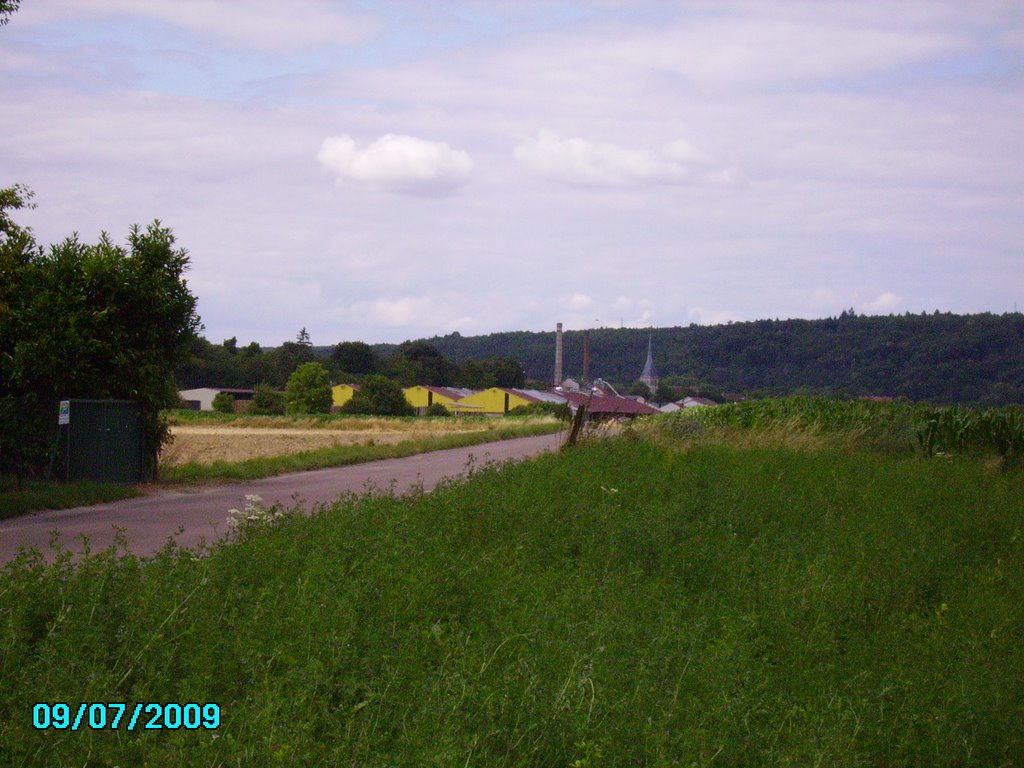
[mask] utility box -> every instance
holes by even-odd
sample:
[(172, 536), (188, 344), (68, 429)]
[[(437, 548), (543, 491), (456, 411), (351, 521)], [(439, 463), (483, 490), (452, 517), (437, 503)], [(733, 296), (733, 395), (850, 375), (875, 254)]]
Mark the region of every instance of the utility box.
[(66, 481), (89, 480), (100, 482), (135, 483), (143, 480), (143, 436), (140, 404), (136, 401), (72, 399), (59, 402), (58, 422), (60, 433), (60, 453), (57, 475)]

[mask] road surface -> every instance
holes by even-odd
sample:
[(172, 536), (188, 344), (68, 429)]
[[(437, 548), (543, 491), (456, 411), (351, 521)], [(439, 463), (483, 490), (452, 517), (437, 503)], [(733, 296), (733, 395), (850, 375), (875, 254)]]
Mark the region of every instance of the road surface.
[(77, 537), (84, 533), (94, 551), (109, 546), (114, 541), (115, 527), (124, 529), (132, 552), (144, 556), (154, 554), (173, 535), (178, 544), (189, 547), (226, 535), (228, 510), (242, 507), (244, 494), (258, 494), (267, 506), (280, 502), (289, 507), (300, 501), (307, 509), (317, 504), (334, 502), (341, 494), (365, 491), (372, 487), (385, 490), (393, 485), (396, 493), (403, 493), (420, 484), (429, 491), (443, 479), (465, 474), (471, 455), (478, 466), (486, 462), (524, 458), (557, 448), (562, 435), (556, 434), (508, 440), (335, 468), (296, 473), (196, 490), (158, 492), (153, 495), (79, 508), (41, 512), (0, 522), (0, 565), (12, 559), (21, 547), (37, 547), (45, 552), (53, 530), (59, 531), (61, 543), (71, 548), (78, 549)]

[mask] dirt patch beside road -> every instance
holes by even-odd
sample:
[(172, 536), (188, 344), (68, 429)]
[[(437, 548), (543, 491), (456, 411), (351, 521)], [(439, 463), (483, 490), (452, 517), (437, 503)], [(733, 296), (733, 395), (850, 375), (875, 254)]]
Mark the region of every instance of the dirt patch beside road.
[(213, 426), (175, 426), (170, 429), (174, 440), (161, 452), (160, 463), (165, 466), (175, 466), (191, 462), (206, 464), (216, 461), (238, 462), (257, 457), (279, 456), (341, 445), (354, 445), (391, 444), (406, 440), (429, 436), (430, 432), (367, 430), (358, 431), (290, 428), (249, 428)]
[(434, 419), (412, 420), (382, 419), (347, 419), (325, 424), (312, 421), (289, 420), (286, 427), (271, 417), (254, 417), (243, 426), (234, 423), (188, 424), (172, 424), (169, 431), (173, 438), (161, 453), (160, 464), (167, 468), (189, 463), (208, 464), (218, 461), (239, 462), (254, 458), (280, 456), (344, 445), (379, 445), (459, 433), (486, 433), (508, 425), (501, 419)]

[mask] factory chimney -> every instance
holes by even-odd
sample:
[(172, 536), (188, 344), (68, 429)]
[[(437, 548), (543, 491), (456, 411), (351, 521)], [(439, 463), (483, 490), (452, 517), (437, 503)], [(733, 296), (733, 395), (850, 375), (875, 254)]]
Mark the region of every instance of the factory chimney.
[(589, 330), (583, 330), (583, 360), (582, 385), (589, 388), (591, 382), (590, 375), (590, 349)]
[(563, 378), (563, 349), (562, 322), (556, 324), (556, 343), (555, 358), (554, 381), (555, 386), (561, 385)]

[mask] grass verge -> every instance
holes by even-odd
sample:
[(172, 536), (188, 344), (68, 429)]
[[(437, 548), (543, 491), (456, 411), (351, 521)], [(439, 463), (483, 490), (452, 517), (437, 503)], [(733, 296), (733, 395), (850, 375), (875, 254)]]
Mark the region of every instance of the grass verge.
[[(695, 445), (684, 453), (628, 436), (593, 442), (523, 463), (480, 469), (427, 495), (353, 497), (313, 513), (246, 528), (201, 559), (170, 546), (149, 562), (115, 550), (52, 563), (25, 554), (0, 574), (0, 743), (7, 763), (68, 765), (655, 766), (1009, 766), (1024, 763), (1024, 497), (1020, 472), (990, 473), (976, 462), (825, 450)], [(223, 717), (217, 731), (34, 730), (30, 716), (34, 702), (217, 702)]]
[(358, 445), (342, 445), (273, 457), (259, 457), (237, 462), (218, 461), (208, 464), (190, 463), (160, 468), (160, 480), (168, 482), (194, 482), (210, 480), (250, 480), (279, 474), (355, 464), (383, 459), (404, 457), (427, 452), (474, 445), (501, 440), (560, 432), (563, 425), (557, 422), (517, 423), (510, 419), (484, 431), (470, 432), (456, 432), (429, 437), (406, 440), (392, 444)]
[(26, 480), (19, 483), (17, 480), (0, 479), (0, 519), (16, 517), (33, 511), (63, 509), (112, 501), (136, 496), (140, 493), (132, 486), (84, 481), (66, 483), (51, 481), (38, 481)]

